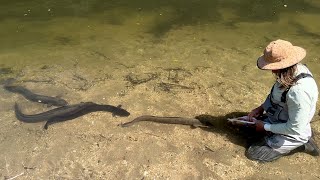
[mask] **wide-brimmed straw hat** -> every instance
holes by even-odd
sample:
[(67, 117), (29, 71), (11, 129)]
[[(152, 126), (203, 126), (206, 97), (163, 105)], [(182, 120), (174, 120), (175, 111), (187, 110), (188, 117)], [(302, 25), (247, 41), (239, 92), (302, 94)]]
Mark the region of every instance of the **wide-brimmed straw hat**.
[(290, 42), (284, 40), (278, 39), (280, 40), (273, 41), (265, 48), (264, 53), (263, 55), (258, 58), (257, 63), (258, 68), (266, 70), (274, 70), (283, 69), (291, 66), (300, 62), (306, 55), (306, 50), (302, 48), (297, 46), (293, 46)]

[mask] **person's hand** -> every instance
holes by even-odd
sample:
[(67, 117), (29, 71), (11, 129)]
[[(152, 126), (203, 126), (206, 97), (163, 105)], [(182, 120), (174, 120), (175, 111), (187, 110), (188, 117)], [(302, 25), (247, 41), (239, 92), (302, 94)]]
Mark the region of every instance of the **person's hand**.
[(265, 131), (264, 126), (264, 122), (260, 120), (255, 120), (255, 128), (257, 132), (264, 132)]
[(248, 115), (248, 119), (249, 121), (253, 121), (254, 119), (252, 118), (257, 117), (263, 114), (264, 110), (262, 106), (260, 106), (256, 108), (251, 111)]

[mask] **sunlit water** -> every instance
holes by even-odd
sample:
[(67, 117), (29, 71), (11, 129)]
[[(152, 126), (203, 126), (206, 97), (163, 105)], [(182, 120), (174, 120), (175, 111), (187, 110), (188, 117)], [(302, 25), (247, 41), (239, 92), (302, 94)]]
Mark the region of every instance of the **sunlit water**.
[[(272, 40), (285, 39), (307, 50), (307, 56), (304, 60), (313, 73), (318, 84), (320, 84), (320, 58), (319, 54), (320, 38), (320, 0), (271, 0), (267, 1), (247, 0), (84, 0), (75, 1), (71, 0), (58, 1), (54, 0), (1, 0), (0, 9), (0, 82), (8, 78), (16, 78), (18, 82), (39, 93), (51, 95), (61, 95), (73, 104), (83, 101), (94, 101), (116, 105), (121, 104), (130, 111), (133, 117), (144, 114), (192, 116), (197, 114), (208, 113), (212, 115), (222, 115), (235, 111), (248, 111), (260, 104), (268, 92), (273, 80), (271, 73), (256, 69), (256, 60), (262, 53), (265, 46)], [(18, 124), (11, 107), (15, 101), (23, 101), (21, 97), (0, 89), (0, 110), (1, 116), (0, 139), (2, 151), (10, 164), (10, 158), (15, 161), (23, 160), (38, 142), (39, 134), (35, 133), (28, 142), (23, 139), (17, 139), (17, 134), (37, 131), (42, 125)], [(77, 129), (88, 131), (103, 132), (103, 128), (114, 127), (102, 124), (88, 128), (85, 121), (69, 125), (76, 128), (68, 128), (67, 134), (53, 133), (41, 140), (46, 143), (48, 137), (51, 142), (48, 146), (54, 149), (52, 163), (65, 163), (55, 160), (64, 155), (56, 149), (62, 144), (67, 146), (65, 151), (72, 149), (72, 144), (60, 142), (64, 137), (75, 134)], [(46, 150), (38, 150), (33, 157), (37, 160), (46, 157)], [(43, 160), (43, 165), (51, 169), (51, 164)], [(2, 174), (12, 174), (2, 169)], [(2, 157), (0, 165), (5, 165)], [(16, 148), (22, 148), (20, 154)], [(74, 147), (83, 146), (75, 143)], [(106, 153), (101, 150), (101, 156)], [(320, 131), (318, 125), (315, 130)], [(22, 142), (27, 144), (21, 147)], [(52, 131), (58, 131), (58, 127)]]
[(194, 0), (190, 1), (177, 0), (173, 1), (124, 1), (81, 0), (76, 3), (72, 1), (9, 1), (5, 0), (0, 6), (0, 35), (1, 39), (0, 50), (0, 59), (2, 68), (6, 67), (19, 69), (27, 65), (66, 64), (78, 61), (85, 63), (92, 68), (112, 62), (133, 65), (144, 63), (163, 63), (168, 66), (172, 64), (179, 66), (186, 64), (206, 64), (210, 62), (221, 64), (233, 71), (240, 70), (239, 65), (247, 64), (253, 68), (257, 57), (268, 43), (279, 38), (288, 40), (307, 49), (308, 55), (305, 62), (312, 65), (312, 69), (319, 69), (319, 58), (317, 49), (320, 44), (320, 25), (319, 20), (320, 4), (317, 0), (299, 1), (255, 1), (251, 0), (241, 1)]
[[(49, 73), (53, 74), (51, 78), (56, 79), (55, 74), (80, 67), (93, 76), (102, 71), (110, 75), (117, 75), (120, 71), (129, 73), (134, 70), (141, 71), (140, 65), (154, 72), (158, 68), (177, 68), (188, 69), (200, 67), (217, 68), (226, 73), (217, 72), (215, 76), (231, 80), (235, 82), (248, 83), (249, 80), (269, 87), (272, 80), (270, 73), (260, 72), (255, 66), (257, 57), (262, 53), (263, 49), (270, 41), (278, 39), (285, 39), (305, 48), (308, 54), (304, 62), (310, 67), (318, 82), (320, 71), (318, 48), (320, 44), (320, 25), (319, 20), (320, 4), (317, 0), (299, 1), (256, 1), (252, 0), (240, 1), (219, 1), (215, 0), (189, 1), (178, 0), (174, 1), (123, 1), (82, 0), (77, 3), (70, 1), (7, 1), (2, 3), (0, 9), (0, 35), (1, 39), (0, 50), (0, 75), (2, 80), (11, 77), (23, 80)], [(209, 80), (218, 81), (214, 76)], [(101, 72), (99, 78), (104, 78)]]

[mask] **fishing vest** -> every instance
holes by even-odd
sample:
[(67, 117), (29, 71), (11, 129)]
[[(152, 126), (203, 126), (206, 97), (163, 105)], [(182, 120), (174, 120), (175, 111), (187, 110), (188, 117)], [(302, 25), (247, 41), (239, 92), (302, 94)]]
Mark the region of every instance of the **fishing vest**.
[[(287, 122), (289, 118), (288, 109), (286, 102), (286, 96), (288, 92), (292, 86), (291, 86), (284, 90), (284, 91), (281, 96), (281, 100), (279, 103), (275, 103), (273, 96), (272, 98), (272, 93), (275, 85), (274, 84), (271, 90), (271, 91), (266, 100), (263, 104), (263, 107), (266, 112), (266, 114), (268, 117), (268, 119), (269, 123), (274, 124), (281, 123), (285, 123)], [(298, 75), (297, 75), (295, 79), (294, 78), (294, 83), (303, 78), (309, 77), (313, 78), (312, 75), (306, 73), (302, 73)]]

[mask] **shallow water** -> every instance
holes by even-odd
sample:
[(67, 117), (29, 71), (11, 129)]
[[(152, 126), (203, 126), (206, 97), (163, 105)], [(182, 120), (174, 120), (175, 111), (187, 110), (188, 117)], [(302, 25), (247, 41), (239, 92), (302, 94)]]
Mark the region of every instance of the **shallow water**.
[[(20, 68), (29, 65), (70, 63), (77, 60), (94, 67), (98, 65), (104, 65), (109, 61), (124, 63), (128, 62), (133, 65), (144, 63), (150, 61), (172, 63), (177, 60), (174, 64), (197, 63), (222, 63), (234, 70), (239, 69), (237, 62), (247, 63), (253, 67), (256, 57), (260, 55), (263, 47), (272, 40), (280, 38), (289, 40), (307, 49), (308, 53), (306, 63), (316, 66), (318, 59), (315, 48), (320, 45), (319, 25), (318, 21), (320, 4), (314, 0), (289, 2), (285, 1), (270, 1), (266, 2), (249, 0), (240, 2), (228, 0), (229, 1), (207, 0), (186, 2), (181, 0), (171, 1), (155, 1), (151, 2), (142, 0), (132, 2), (123, 0), (122, 1), (82, 0), (77, 3), (66, 1), (58, 3), (54, 1), (31, 1), (27, 2), (14, 0), (16, 1), (7, 1), (1, 5), (1, 43), (0, 47), (1, 57), (1, 65)], [(201, 54), (197, 59), (192, 55)], [(210, 55), (213, 59), (209, 59), (204, 55)], [(219, 56), (213, 56), (218, 52), (219, 52)], [(214, 54), (209, 54), (212, 50)]]
[[(307, 56), (304, 61), (312, 71), (318, 84), (320, 84), (320, 58), (318, 54), (320, 42), (320, 2), (316, 0), (267, 1), (245, 0), (240, 1), (232, 0), (176, 0), (172, 1), (118, 0), (43, 1), (3, 0), (0, 7), (0, 82), (8, 78), (16, 78), (18, 82), (38, 93), (63, 97), (71, 103), (91, 101), (116, 105), (121, 104), (131, 112), (132, 118), (143, 114), (181, 116), (193, 116), (201, 114), (210, 114), (214, 116), (223, 116), (232, 112), (248, 112), (264, 100), (274, 79), (270, 73), (258, 70), (256, 66), (256, 60), (270, 41), (283, 38), (307, 49)], [(123, 118), (118, 119), (102, 114), (87, 116), (82, 119), (54, 125), (48, 133), (41, 132), (42, 124), (22, 124), (17, 121), (11, 107), (17, 100), (27, 112), (37, 112), (48, 109), (43, 106), (28, 102), (18, 95), (7, 92), (0, 88), (0, 121), (1, 149), (0, 176), (11, 177), (23, 171), (25, 179), (37, 177), (53, 179), (60, 178), (70, 178), (87, 179), (91, 173), (80, 168), (94, 169), (93, 178), (104, 177), (125, 179), (138, 177), (179, 179), (212, 177), (226, 179), (252, 177), (260, 173), (252, 169), (262, 168), (270, 178), (275, 177), (295, 178), (307, 174), (310, 179), (318, 178), (319, 167), (315, 165), (319, 160), (300, 154), (269, 166), (259, 166), (234, 153), (243, 150), (236, 145), (227, 142), (224, 136), (214, 133), (208, 135), (199, 130), (190, 138), (187, 129), (158, 128), (164, 132), (174, 130), (166, 136), (172, 145), (167, 144), (158, 139), (158, 135), (164, 136), (160, 130), (156, 131), (152, 141), (148, 139), (152, 125), (141, 131), (133, 130), (126, 131), (117, 129), (117, 123), (130, 120)], [(145, 142), (160, 156), (153, 159), (154, 163), (146, 162), (153, 155), (146, 152), (146, 157), (136, 156), (133, 150), (141, 150), (133, 142), (146, 149)], [(216, 159), (208, 155), (200, 156), (201, 148), (211, 142), (214, 147)], [(273, 165), (279, 168), (290, 164), (295, 170), (286, 174), (289, 169), (283, 168), (276, 172), (269, 170)], [(104, 150), (91, 145), (97, 141), (111, 144)], [(96, 165), (94, 161), (112, 160), (114, 164)], [(199, 163), (189, 162), (188, 157), (192, 155), (200, 158)], [(311, 164), (311, 170), (301, 168), (295, 161), (302, 161), (306, 167)], [(128, 152), (128, 164), (123, 164), (122, 153)], [(319, 120), (313, 123), (314, 130), (319, 136)], [(167, 165), (175, 161), (184, 168)], [(125, 175), (121, 176), (118, 171), (130, 169)], [(225, 147), (231, 148), (232, 153), (222, 152)], [(90, 150), (71, 153), (82, 147)], [(28, 142), (22, 138), (21, 134), (28, 134)], [(150, 168), (140, 167), (139, 164), (149, 164)], [(236, 172), (233, 168), (240, 170), (245, 167), (243, 173)], [(161, 152), (173, 153), (162, 157)], [(183, 140), (190, 143), (186, 149)], [(105, 118), (113, 122), (102, 123)], [(22, 167), (38, 167), (31, 170)], [(121, 154), (115, 147), (122, 148)], [(231, 157), (234, 161), (224, 162)], [(183, 153), (177, 156), (181, 148)], [(140, 172), (149, 172), (148, 176)], [(105, 157), (106, 152), (111, 154)]]

